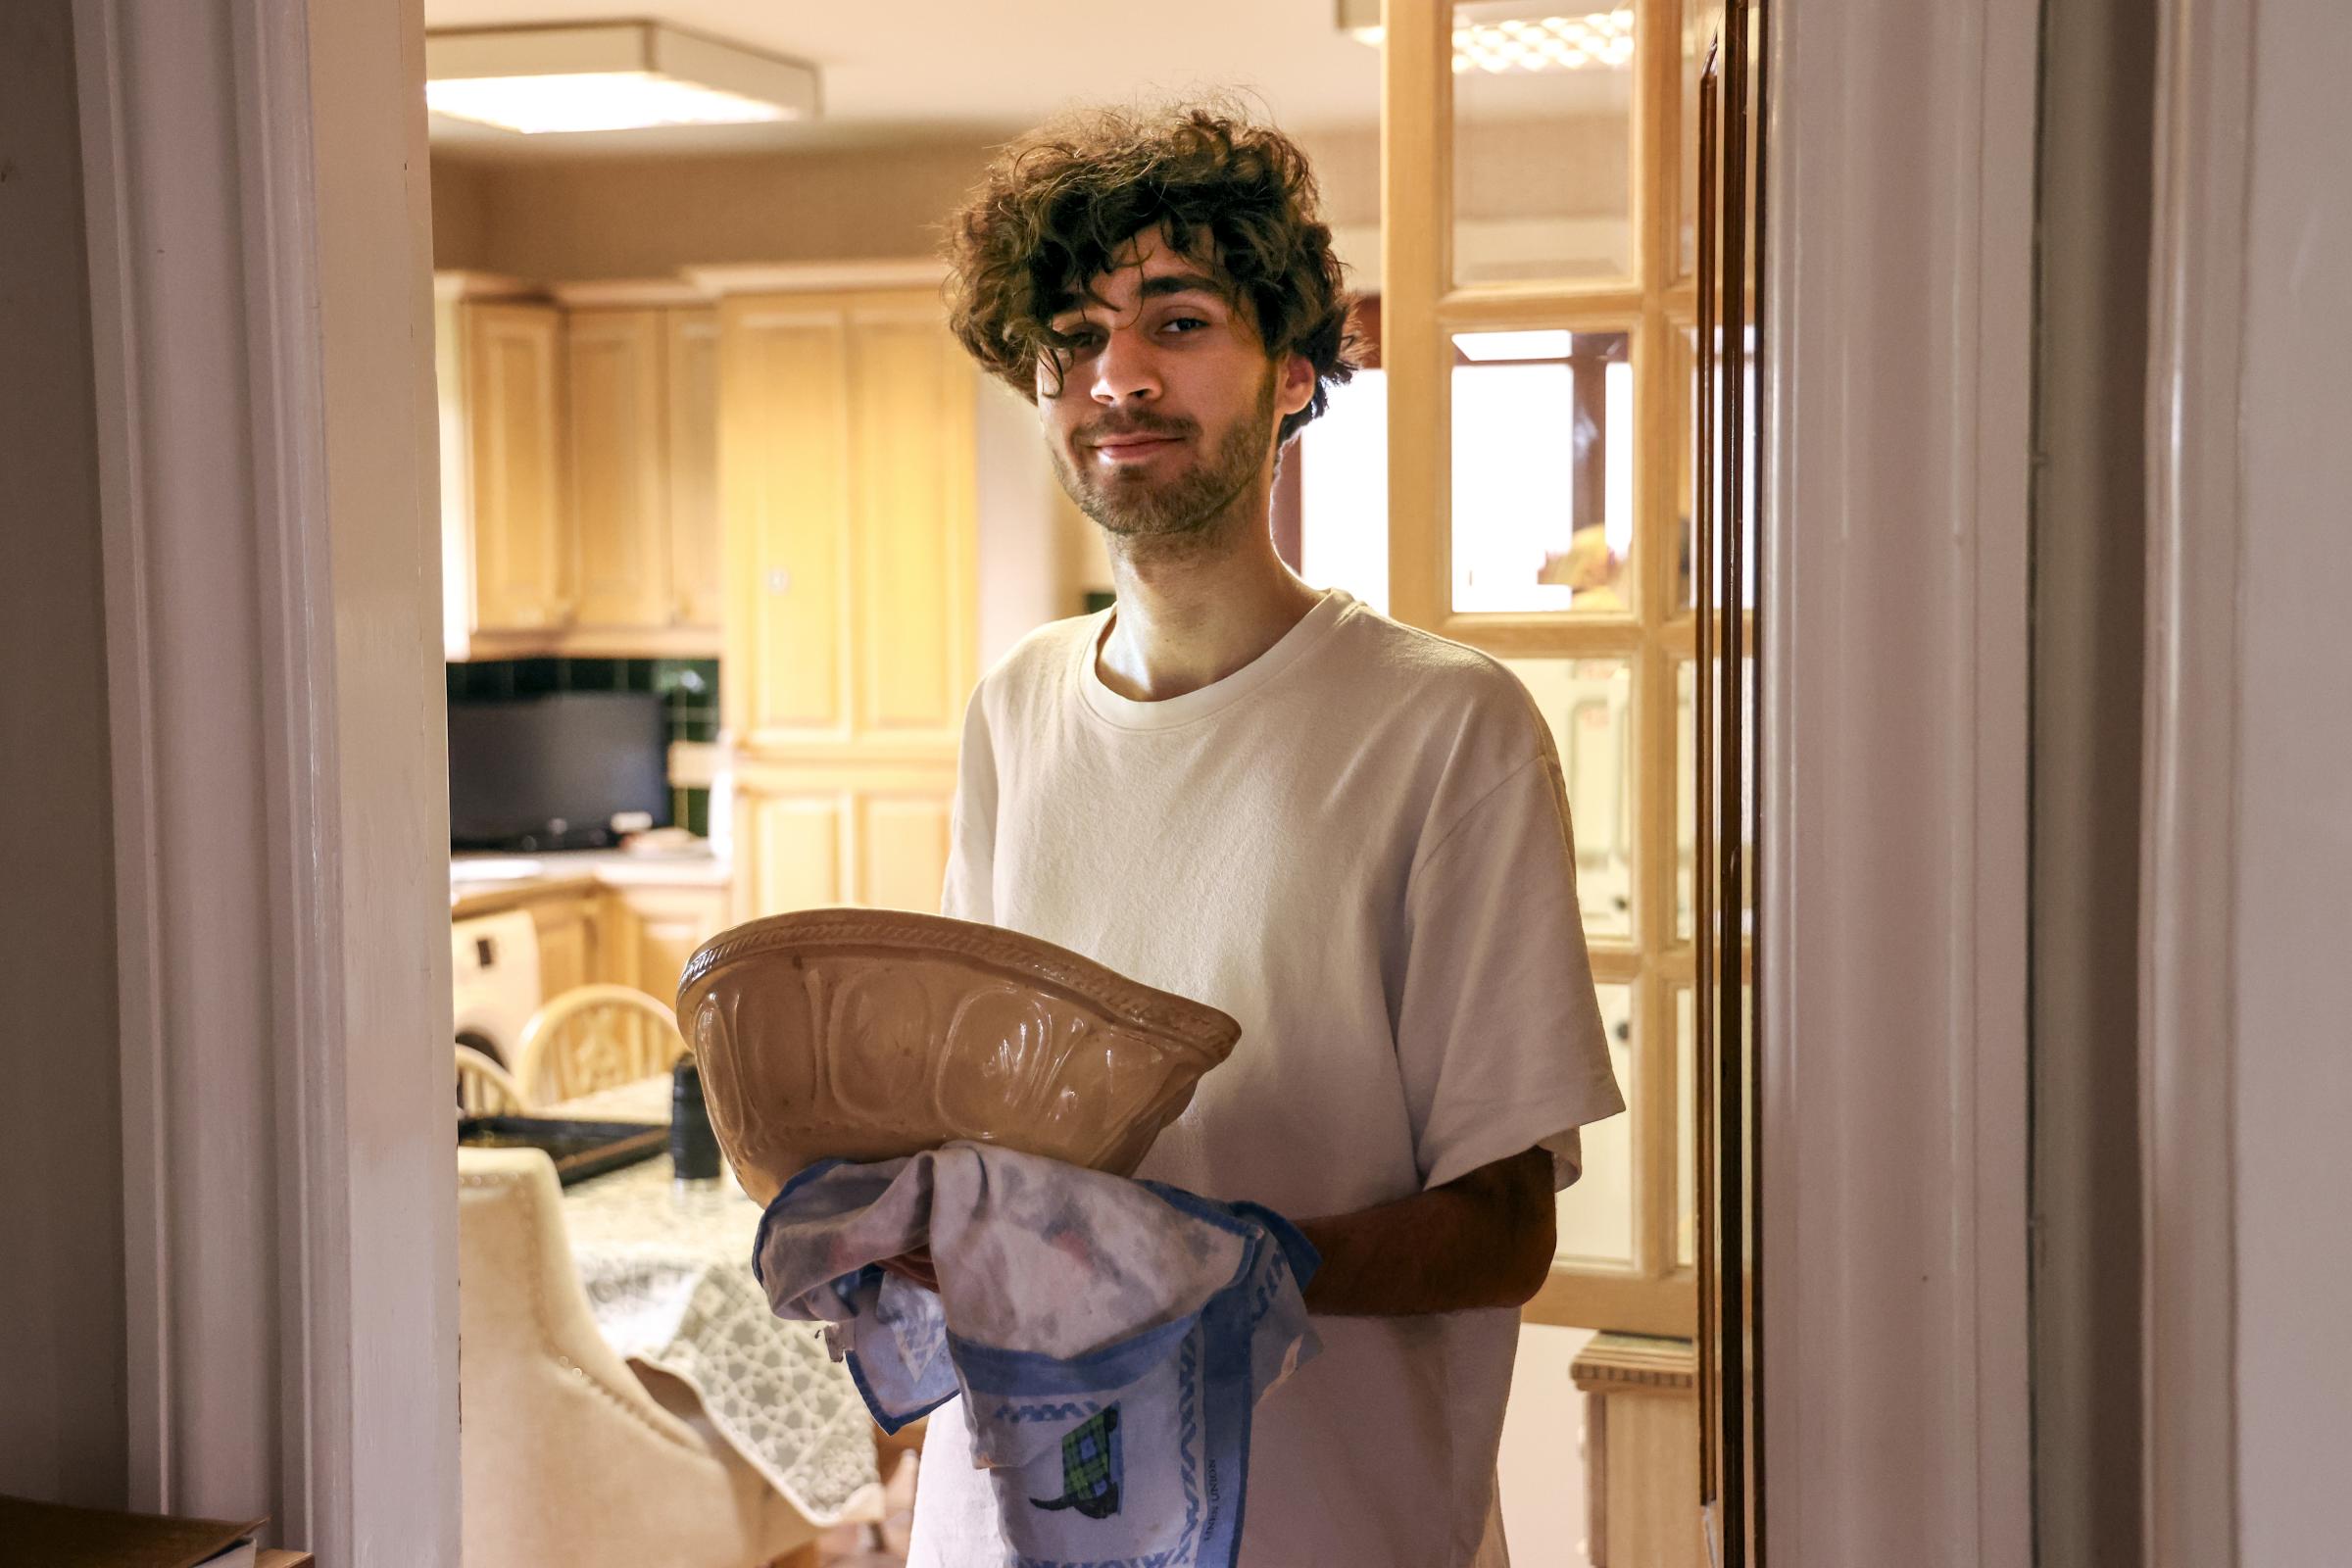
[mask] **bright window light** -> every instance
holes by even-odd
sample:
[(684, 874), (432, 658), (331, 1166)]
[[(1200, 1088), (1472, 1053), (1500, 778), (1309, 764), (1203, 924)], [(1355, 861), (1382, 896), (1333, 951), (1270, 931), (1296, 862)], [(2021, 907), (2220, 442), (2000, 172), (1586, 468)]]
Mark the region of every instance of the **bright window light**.
[(1311, 587), (1340, 587), (1368, 607), (1386, 613), (1388, 602), (1387, 400), (1384, 371), (1366, 368), (1346, 384), (1330, 387), (1328, 412), (1303, 427), (1286, 461), (1300, 464), (1300, 575)]
[(434, 112), (525, 134), (600, 131), (665, 126), (773, 122), (787, 118), (781, 106), (721, 90), (642, 72), (623, 72), (450, 79), (427, 82), (427, 103)]
[(1563, 329), (1484, 332), (1457, 337), (1456, 346), (1465, 357), (1475, 362), (1547, 361), (1568, 359), (1573, 349), (1573, 333)]
[[(1630, 63), (1634, 50), (1634, 16), (1630, 7), (1579, 16), (1475, 21), (1454, 27), (1451, 69), (1457, 74), (1476, 70), (1494, 74), (1587, 69), (1622, 69)], [(1385, 29), (1378, 24), (1348, 26), (1347, 30), (1360, 42), (1377, 48), (1385, 39)]]

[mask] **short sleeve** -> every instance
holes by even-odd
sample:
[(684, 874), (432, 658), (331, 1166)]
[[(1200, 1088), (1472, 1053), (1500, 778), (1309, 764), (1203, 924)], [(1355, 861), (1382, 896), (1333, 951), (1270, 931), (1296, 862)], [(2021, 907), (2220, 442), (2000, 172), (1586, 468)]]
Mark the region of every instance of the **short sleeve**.
[(983, 701), (983, 689), (976, 689), (967, 705), (957, 759), (956, 791), (951, 809), (949, 854), (940, 911), (950, 917), (994, 924), (994, 857), (998, 784), (992, 739)]
[(1577, 1128), (1625, 1109), (1610, 1064), (1579, 907), (1566, 800), (1557, 766), (1547, 748), (1507, 775), (1462, 815), (1415, 867), (1407, 894), (1408, 944), (1396, 1039), (1419, 1167), (1425, 1187), (1443, 1185), (1487, 1164), (1542, 1145), (1554, 1154), (1556, 1186), (1574, 1180), (1581, 1157)]

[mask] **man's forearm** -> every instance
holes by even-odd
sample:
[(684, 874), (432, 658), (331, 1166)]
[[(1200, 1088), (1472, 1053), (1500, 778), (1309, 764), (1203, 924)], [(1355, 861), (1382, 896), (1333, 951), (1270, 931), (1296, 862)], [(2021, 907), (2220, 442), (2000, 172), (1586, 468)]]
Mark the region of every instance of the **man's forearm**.
[(1523, 1304), (1541, 1287), (1554, 1250), (1554, 1233), (1550, 1156), (1539, 1149), (1480, 1168), (1445, 1186), (1366, 1210), (1303, 1221), (1298, 1226), (1323, 1258), (1303, 1297), (1310, 1312), (1328, 1315), (1410, 1315)]

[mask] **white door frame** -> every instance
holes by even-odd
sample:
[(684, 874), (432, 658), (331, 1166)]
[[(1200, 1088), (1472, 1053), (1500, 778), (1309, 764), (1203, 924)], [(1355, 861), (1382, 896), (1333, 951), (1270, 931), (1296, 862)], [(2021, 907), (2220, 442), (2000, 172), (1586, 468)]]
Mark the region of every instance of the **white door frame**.
[(456, 1256), (450, 1034), (429, 225), (418, 0), (76, 0), (74, 15), (97, 389), (120, 955), (131, 1503), (175, 1512), (273, 1515), (275, 1536), (335, 1564), (454, 1564), (457, 1552)]
[(2229, 1568), (2238, 1560), (2235, 1202), (2235, 1076), (2240, 666), (2241, 408), (2256, 7), (2252, 0), (2163, 0), (2159, 32), (2147, 423), (2149, 501), (2139, 1002), (2143, 1330), (2142, 1492), (2147, 1561), (2155, 1568)]
[(1760, 848), (1764, 1410), (1769, 1560), (1800, 1568), (2027, 1568), (2031, 1561), (2027, 1303), (2028, 485), (2037, 7), (2034, 0), (1777, 0), (1769, 56), (1763, 648), (1766, 841)]

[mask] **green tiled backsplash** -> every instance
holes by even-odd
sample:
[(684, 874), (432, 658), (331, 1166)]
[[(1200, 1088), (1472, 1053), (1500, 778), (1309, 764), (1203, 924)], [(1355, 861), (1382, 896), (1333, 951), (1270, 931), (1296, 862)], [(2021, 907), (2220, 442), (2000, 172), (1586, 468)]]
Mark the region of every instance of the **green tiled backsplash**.
[[(446, 694), (452, 699), (528, 696), (559, 692), (618, 691), (654, 692), (662, 695), (670, 741), (713, 742), (718, 738), (718, 660), (535, 658), (519, 660), (446, 663)], [(699, 835), (709, 835), (709, 790), (673, 789), (673, 821)]]

